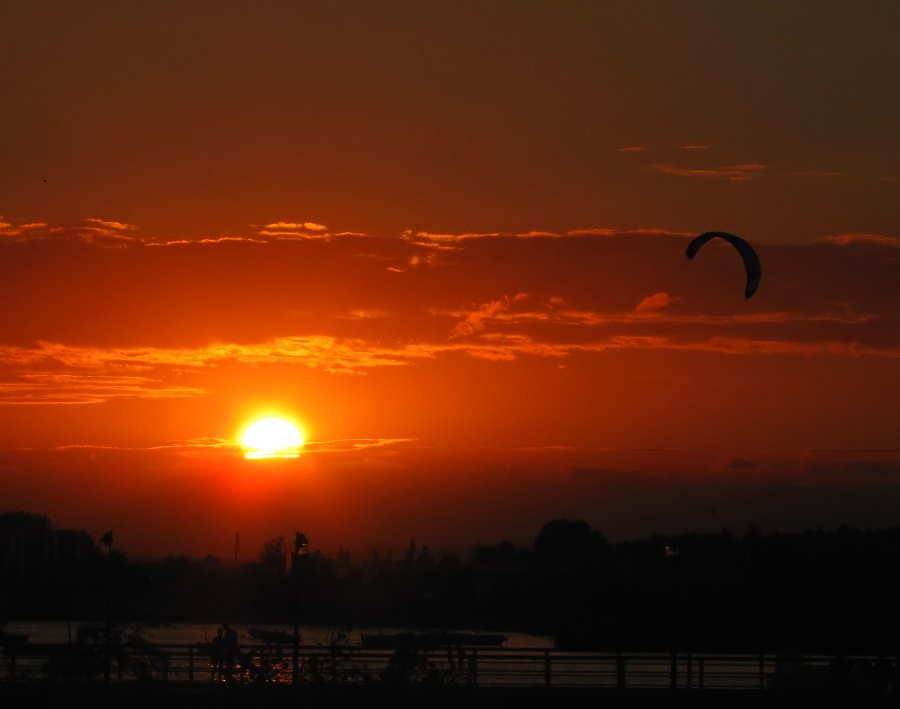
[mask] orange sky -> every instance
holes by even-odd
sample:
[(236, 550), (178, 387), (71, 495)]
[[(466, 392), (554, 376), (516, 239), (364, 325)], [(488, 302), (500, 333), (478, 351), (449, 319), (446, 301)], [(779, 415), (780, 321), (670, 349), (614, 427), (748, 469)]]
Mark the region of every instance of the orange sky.
[[(897, 3), (798, 2), (766, 10), (758, 3), (389, 2), (363, 6), (340, 3), (5, 3), (0, 11), (0, 167), (0, 509), (27, 509), (98, 535), (110, 527), (124, 552), (229, 556), (238, 530), (245, 559), (255, 557), (263, 540), (300, 529), (323, 551), (403, 548), (411, 537), (436, 549), (465, 550), (474, 542), (529, 541), (551, 517), (582, 517), (612, 538), (760, 524), (765, 530), (897, 524), (900, 493), (900, 231), (897, 61), (892, 32), (900, 17)], [(246, 461), (236, 445), (242, 426), (265, 412), (301, 421), (309, 443), (297, 460)], [(712, 228), (738, 233), (756, 245), (764, 270), (759, 292), (747, 301), (740, 258), (728, 244), (711, 243), (692, 261), (683, 254), (690, 237)]]

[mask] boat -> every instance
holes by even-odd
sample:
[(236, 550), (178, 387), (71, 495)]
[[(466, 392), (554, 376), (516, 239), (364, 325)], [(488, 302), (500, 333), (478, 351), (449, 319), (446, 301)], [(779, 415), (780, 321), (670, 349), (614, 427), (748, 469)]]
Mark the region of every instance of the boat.
[(19, 650), (28, 645), (29, 635), (25, 634), (12, 633), (8, 633), (2, 628), (0, 628), (0, 648), (8, 651)]
[(371, 649), (428, 649), (451, 646), (502, 646), (508, 638), (503, 634), (432, 631), (415, 632), (410, 631), (393, 633), (360, 633), (361, 643), (364, 648)]
[[(247, 631), (252, 638), (260, 641), (266, 644), (289, 644), (294, 642), (294, 634), (285, 631), (271, 630), (255, 627), (250, 627)], [(298, 634), (297, 641), (300, 642), (300, 637)]]

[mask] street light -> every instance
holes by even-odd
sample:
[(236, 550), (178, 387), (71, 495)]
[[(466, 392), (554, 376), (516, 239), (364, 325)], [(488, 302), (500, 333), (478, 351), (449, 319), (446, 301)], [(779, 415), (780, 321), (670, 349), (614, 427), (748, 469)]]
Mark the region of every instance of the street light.
[(299, 617), (300, 613), (299, 582), (300, 558), (309, 554), (309, 541), (305, 534), (299, 531), (295, 533), (294, 544), (294, 550), (291, 560), (291, 573), (293, 602), (294, 606), (292, 673), (292, 682), (295, 688), (299, 686)]
[(111, 551), (113, 543), (113, 533), (110, 529), (101, 536), (100, 543), (106, 546), (108, 551), (107, 560), (106, 611), (105, 643), (106, 647), (105, 677), (105, 681), (108, 685), (110, 679), (111, 647), (111, 600), (112, 578), (112, 566)]

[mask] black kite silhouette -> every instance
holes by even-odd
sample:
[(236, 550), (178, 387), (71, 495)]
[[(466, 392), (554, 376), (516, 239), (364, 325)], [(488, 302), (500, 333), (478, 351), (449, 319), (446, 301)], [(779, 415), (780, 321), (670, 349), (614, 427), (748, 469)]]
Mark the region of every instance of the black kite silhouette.
[(689, 259), (693, 259), (702, 246), (712, 239), (717, 237), (725, 240), (734, 246), (740, 254), (743, 260), (746, 272), (745, 298), (749, 299), (757, 290), (761, 276), (761, 266), (757, 253), (749, 243), (740, 237), (726, 232), (712, 231), (701, 234), (692, 240), (687, 248), (686, 254)]

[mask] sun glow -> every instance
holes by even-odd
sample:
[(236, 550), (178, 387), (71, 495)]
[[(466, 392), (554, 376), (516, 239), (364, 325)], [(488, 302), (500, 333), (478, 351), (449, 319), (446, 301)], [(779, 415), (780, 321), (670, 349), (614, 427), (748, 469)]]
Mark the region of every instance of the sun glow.
[(241, 437), (241, 445), (244, 450), (244, 457), (249, 459), (297, 458), (303, 445), (303, 437), (299, 429), (287, 420), (271, 417), (257, 420), (248, 426), (244, 431)]

